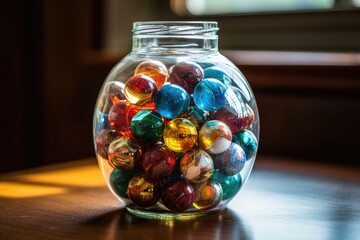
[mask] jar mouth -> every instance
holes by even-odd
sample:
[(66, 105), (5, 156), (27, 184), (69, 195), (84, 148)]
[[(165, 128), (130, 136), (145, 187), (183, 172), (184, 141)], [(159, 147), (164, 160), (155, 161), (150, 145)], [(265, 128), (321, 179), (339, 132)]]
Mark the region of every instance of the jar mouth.
[(133, 23), (133, 31), (132, 29), (133, 36), (145, 35), (158, 36), (178, 35), (182, 36), (186, 35), (186, 36), (190, 35), (205, 36), (217, 36), (217, 31), (219, 30), (217, 22), (213, 21), (139, 21)]

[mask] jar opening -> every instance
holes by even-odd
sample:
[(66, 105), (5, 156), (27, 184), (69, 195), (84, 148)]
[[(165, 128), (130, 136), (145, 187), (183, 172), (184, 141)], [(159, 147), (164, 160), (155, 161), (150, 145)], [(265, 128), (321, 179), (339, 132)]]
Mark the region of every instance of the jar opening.
[(213, 37), (217, 37), (217, 32), (219, 29), (216, 22), (210, 21), (142, 21), (138, 22), (133, 22), (133, 36), (145, 35), (156, 36), (167, 36), (171, 35), (186, 36)]

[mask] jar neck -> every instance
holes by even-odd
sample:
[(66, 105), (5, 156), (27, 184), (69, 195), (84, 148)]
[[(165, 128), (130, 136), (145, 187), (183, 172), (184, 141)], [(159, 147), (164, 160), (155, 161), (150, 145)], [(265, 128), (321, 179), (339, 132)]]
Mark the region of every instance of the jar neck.
[(185, 51), (218, 51), (218, 38), (217, 34), (218, 28), (216, 22), (188, 22), (175, 21), (171, 22), (135, 22), (133, 25), (133, 46), (132, 48), (133, 52), (157, 52), (168, 51), (174, 53)]

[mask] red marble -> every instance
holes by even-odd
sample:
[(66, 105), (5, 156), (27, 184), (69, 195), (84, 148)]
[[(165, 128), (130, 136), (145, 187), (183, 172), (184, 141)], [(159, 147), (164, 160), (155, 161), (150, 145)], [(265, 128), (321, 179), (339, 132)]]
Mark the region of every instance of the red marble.
[(174, 84), (180, 85), (181, 86), (190, 94), (192, 94), (195, 87), (203, 78), (204, 74), (204, 72), (200, 65), (196, 63), (192, 62), (180, 62), (176, 64), (170, 69), (170, 74), (169, 81)]
[(164, 186), (162, 192), (161, 199), (164, 205), (170, 210), (174, 212), (181, 212), (187, 209), (191, 206), (195, 199), (196, 195), (194, 186), (188, 181), (184, 179), (173, 179)]
[(169, 176), (173, 171), (175, 167), (176, 163), (176, 161), (174, 153), (164, 145), (156, 145), (152, 147), (148, 149), (147, 149), (142, 158), (142, 166), (144, 170), (145, 173), (149, 176), (154, 179), (160, 179)]

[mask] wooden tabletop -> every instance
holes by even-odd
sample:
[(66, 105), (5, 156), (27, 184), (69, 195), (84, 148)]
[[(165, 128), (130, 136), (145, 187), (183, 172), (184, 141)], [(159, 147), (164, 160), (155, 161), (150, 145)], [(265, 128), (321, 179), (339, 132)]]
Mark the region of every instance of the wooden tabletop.
[(119, 239), (279, 239), (360, 239), (360, 173), (359, 169), (336, 166), (326, 166), (299, 160), (287, 160), (260, 156), (256, 161), (253, 171), (246, 185), (232, 201), (227, 210), (221, 213), (186, 221), (147, 220), (133, 216), (124, 209), (107, 188), (95, 158), (82, 160), (0, 175), (0, 239), (76, 239), (81, 240), (102, 239), (106, 240)]

